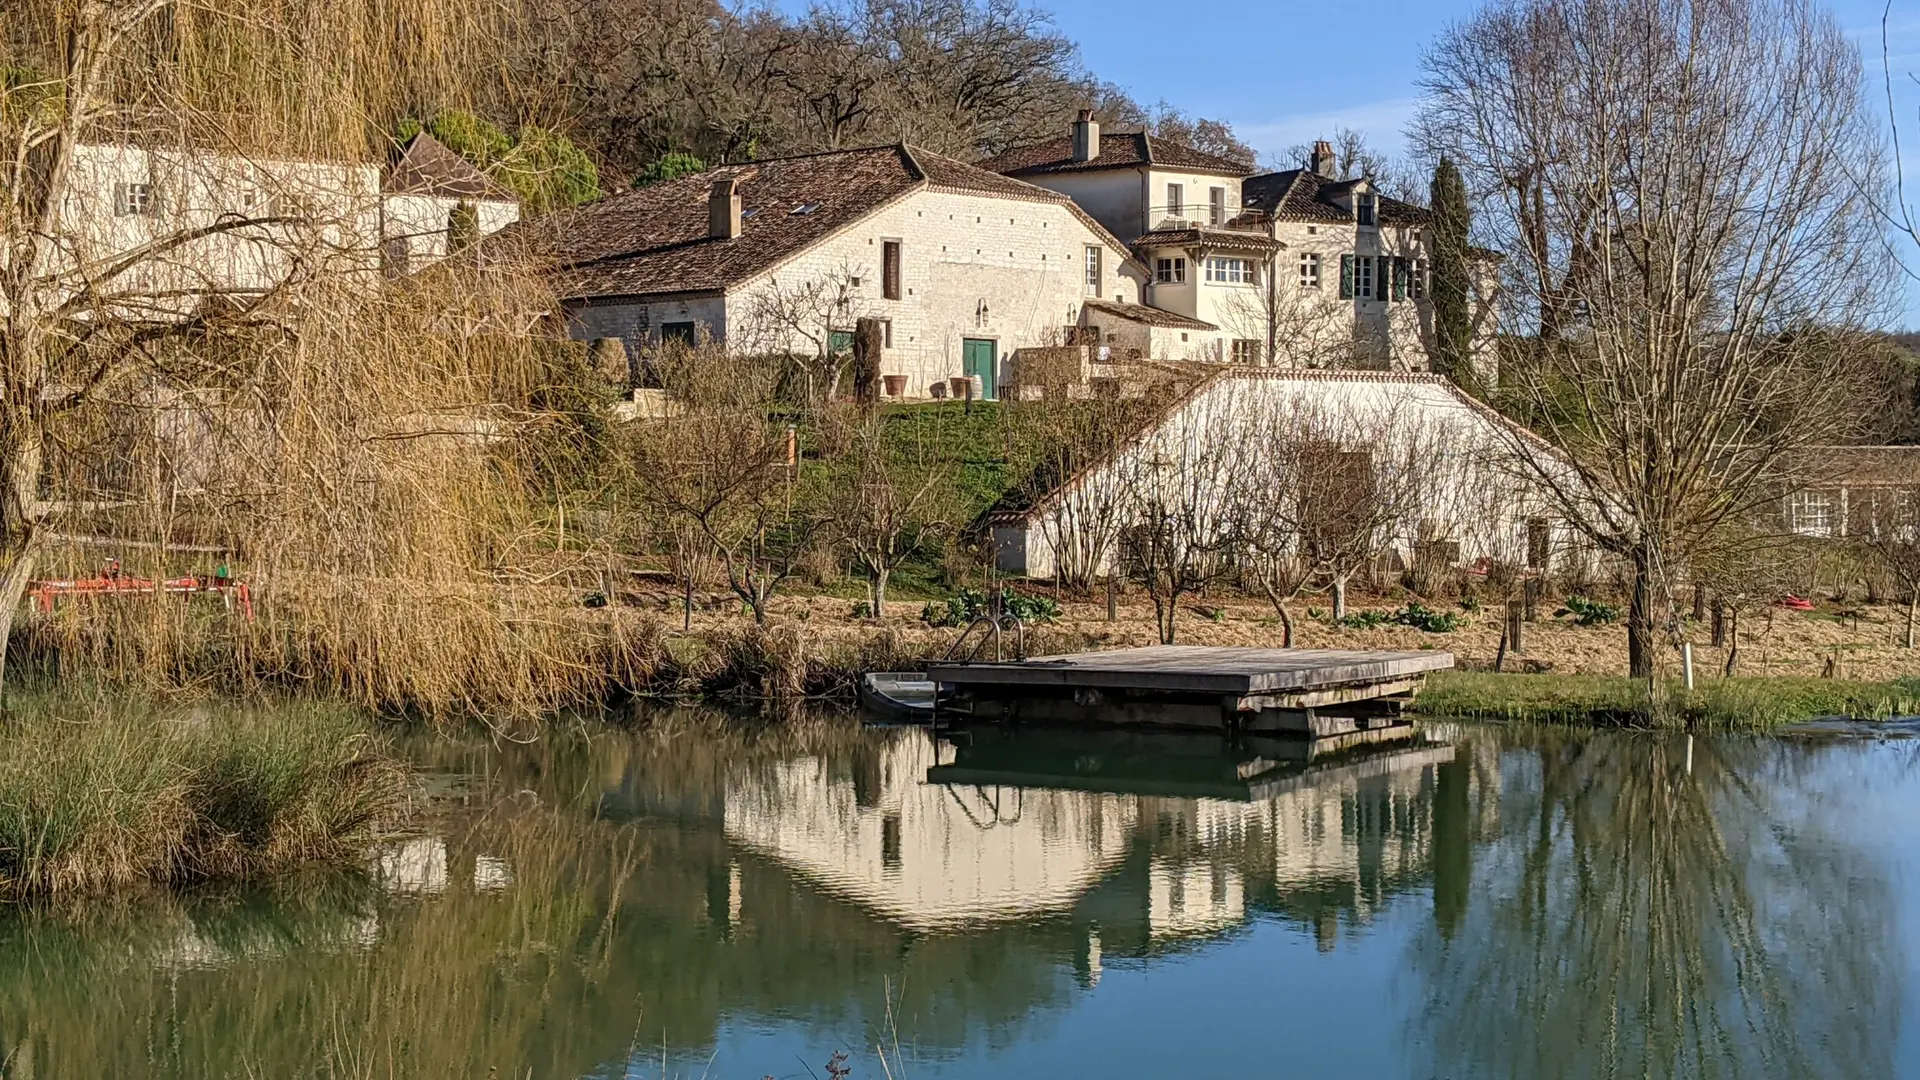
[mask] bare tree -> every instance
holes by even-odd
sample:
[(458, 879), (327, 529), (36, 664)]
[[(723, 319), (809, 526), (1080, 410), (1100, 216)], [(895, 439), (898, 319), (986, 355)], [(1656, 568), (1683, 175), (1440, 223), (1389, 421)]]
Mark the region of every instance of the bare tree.
[[(1417, 205), (1425, 205), (1427, 197), (1426, 185), (1421, 180), (1420, 171), (1409, 161), (1391, 156), (1370, 143), (1365, 133), (1341, 125), (1327, 140), (1333, 148), (1336, 175), (1340, 178), (1365, 178), (1372, 181), (1376, 189), (1387, 196)], [(1313, 149), (1312, 143), (1301, 143), (1288, 149), (1265, 163), (1268, 168), (1282, 170), (1301, 168), (1308, 160)]]
[(1119, 535), (1121, 561), (1128, 574), (1146, 588), (1155, 608), (1158, 637), (1163, 644), (1174, 644), (1178, 607), (1182, 597), (1199, 591), (1234, 571), (1234, 555), (1242, 547), (1245, 501), (1235, 475), (1243, 465), (1237, 448), (1196, 415), (1184, 415), (1155, 435), (1150, 446), (1128, 457), (1120, 473), (1128, 498), (1128, 518)]
[(836, 396), (846, 361), (850, 358), (852, 330), (867, 308), (856, 285), (863, 275), (861, 269), (844, 263), (833, 270), (810, 277), (793, 275), (772, 277), (750, 292), (745, 316), (734, 343), (748, 352), (784, 355), (790, 359), (805, 397), (812, 400), (817, 388), (829, 402)]
[[(1262, 360), (1269, 366), (1309, 368), (1378, 367), (1388, 343), (1378, 335), (1367, 333), (1354, 319), (1352, 302), (1338, 300), (1336, 289), (1301, 286), (1282, 258), (1258, 287), (1233, 291), (1217, 311), (1221, 324), (1237, 338), (1262, 342)], [(1418, 318), (1411, 305), (1401, 305), (1395, 317)]]
[(1506, 319), (1531, 342), (1504, 377), (1524, 418), (1547, 436), (1545, 445), (1516, 436), (1513, 449), (1554, 497), (1560, 515), (1628, 567), (1632, 589), (1627, 628), (1631, 672), (1652, 679), (1657, 626), (1673, 624), (1670, 591), (1674, 576), (1723, 524), (1749, 516), (1790, 481), (1795, 451), (1812, 443), (1842, 441), (1851, 418), (1856, 354), (1813, 329), (1857, 326), (1875, 316), (1887, 294), (1879, 225), (1855, 181), (1878, 174), (1875, 140), (1864, 119), (1859, 54), (1830, 17), (1806, 0), (1703, 5), (1671, 0), (1501, 0), (1445, 34), (1425, 58), (1428, 101), (1418, 124), (1423, 150), (1459, 164), (1486, 234), (1506, 251)]
[(1916, 622), (1920, 620), (1920, 479), (1915, 487), (1903, 489), (1871, 489), (1855, 492), (1849, 510), (1849, 531), (1859, 535), (1864, 545), (1899, 586), (1907, 601), (1904, 644), (1907, 649), (1916, 648)]
[(823, 416), (824, 440), (835, 445), (836, 491), (845, 502), (835, 517), (840, 543), (867, 577), (872, 618), (885, 621), (888, 584), (894, 571), (911, 557), (931, 553), (937, 544), (954, 530), (959, 509), (952, 487), (952, 464), (945, 447), (936, 437), (894, 438), (885, 412), (848, 407)]

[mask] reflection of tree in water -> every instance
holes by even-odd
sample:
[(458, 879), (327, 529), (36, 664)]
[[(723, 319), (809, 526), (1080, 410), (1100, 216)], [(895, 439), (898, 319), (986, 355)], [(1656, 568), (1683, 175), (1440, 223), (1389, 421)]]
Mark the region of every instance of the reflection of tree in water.
[[(1442, 933), (1418, 940), (1410, 960), (1431, 998), (1420, 1022), (1440, 1075), (1477, 1077), (1762, 1076), (1876, 1077), (1891, 1074), (1898, 972), (1884, 952), (1891, 940), (1889, 884), (1870, 874), (1818, 815), (1785, 823), (1778, 797), (1812, 761), (1804, 749), (1752, 742), (1537, 734), (1506, 736), (1500, 833), (1473, 858), (1471, 900), (1460, 859), (1436, 858), (1435, 916)], [(1450, 791), (1441, 792), (1436, 847), (1452, 846)]]
[[(1067, 917), (964, 935), (917, 936), (798, 883), (782, 866), (731, 846), (717, 824), (694, 823), (716, 794), (725, 761), (753, 768), (797, 752), (819, 755), (836, 777), (872, 768), (855, 750), (871, 741), (846, 725), (714, 730), (698, 724), (654, 738), (557, 739), (500, 758), (445, 743), (423, 752), (450, 769), (490, 770), (473, 812), (443, 822), (445, 880), (428, 895), (388, 898), (363, 881), (288, 882), (267, 896), (213, 895), (66, 917), (16, 918), (0, 928), (0, 1048), (7, 1076), (489, 1076), (565, 1077), (593, 1074), (636, 1053), (703, 1054), (724, 1024), (744, 1018), (793, 1019), (855, 1042), (882, 1025), (890, 990), (902, 1037), (930, 1055), (979, 1036), (1000, 1045), (1028, 1031), (1072, 991), (1075, 953), (1085, 949), (1087, 927)], [(510, 882), (481, 889), (481, 857), (511, 868)], [(648, 818), (622, 814), (622, 795), (650, 801)]]

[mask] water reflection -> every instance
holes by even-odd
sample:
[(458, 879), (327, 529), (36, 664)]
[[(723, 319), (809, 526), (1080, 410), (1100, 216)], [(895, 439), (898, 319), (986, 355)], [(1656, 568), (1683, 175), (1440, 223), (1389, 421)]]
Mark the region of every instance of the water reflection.
[[(1843, 814), (1794, 814), (1785, 804), (1840, 779), (1815, 748), (1773, 741), (1631, 736), (1592, 739), (1536, 734), (1504, 739), (1505, 828), (1482, 839), (1472, 873), (1486, 883), (1476, 904), (1449, 898), (1441, 937), (1415, 939), (1408, 964), (1433, 991), (1417, 1037), (1434, 1045), (1448, 1075), (1519, 1077), (1722, 1076), (1893, 1076), (1904, 959), (1893, 920), (1896, 907), (1887, 878), (1858, 857)], [(1436, 877), (1436, 917), (1446, 890)]]
[[(1059, 1057), (1141, 1035), (1134, 1022), (1060, 1021), (1116, 990), (1154, 1000), (1133, 972), (1218, 971), (1217, 959), (1249, 954), (1261, 969), (1360, 988), (1366, 1002), (1347, 1025), (1294, 1035), (1330, 1046), (1402, 1033), (1405, 1076), (1891, 1076), (1904, 969), (1888, 867), (1847, 842), (1848, 820), (1829, 795), (1859, 749), (1754, 742), (1683, 743), (1443, 730), (1416, 744), (1303, 762), (1280, 747), (1166, 736), (979, 732), (953, 742), (831, 721), (764, 728), (675, 714), (635, 734), (606, 730), (503, 751), (479, 742), (426, 741), (414, 749), (455, 805), (427, 830), (372, 852), (367, 872), (69, 916), (17, 915), (0, 925), (0, 1048), (6, 1076), (555, 1076), (672, 1075), (803, 1075), (840, 1046), (860, 1054), (897, 1029), (924, 1074), (1002, 1075), (1015, 1047), (1059, 1044)], [(1195, 1072), (1256, 1071), (1270, 1058), (1272, 1030), (1209, 1031)], [(1216, 994), (1222, 1003), (1265, 992), (1241, 972), (1165, 992)]]

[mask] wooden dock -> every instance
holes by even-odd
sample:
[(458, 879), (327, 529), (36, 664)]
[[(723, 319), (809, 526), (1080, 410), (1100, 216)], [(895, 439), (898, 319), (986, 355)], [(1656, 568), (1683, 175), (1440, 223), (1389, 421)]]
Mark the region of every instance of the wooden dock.
[(1452, 654), (1438, 651), (1401, 652), (1181, 646), (1153, 646), (1009, 661), (931, 664), (927, 677), (951, 692), (942, 707), (972, 718), (1119, 724), (1290, 734), (1368, 743), (1368, 734), (1403, 725), (1400, 712), (1430, 672), (1452, 668)]

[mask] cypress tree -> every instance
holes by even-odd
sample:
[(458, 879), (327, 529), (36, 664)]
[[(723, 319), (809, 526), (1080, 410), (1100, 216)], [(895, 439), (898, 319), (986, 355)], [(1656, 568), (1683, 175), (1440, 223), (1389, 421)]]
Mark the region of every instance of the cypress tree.
[(1464, 386), (1472, 383), (1472, 325), (1468, 237), (1471, 218), (1464, 183), (1458, 168), (1444, 156), (1435, 168), (1430, 190), (1432, 220), (1429, 248), (1432, 260), (1431, 279), (1434, 337), (1433, 369)]

